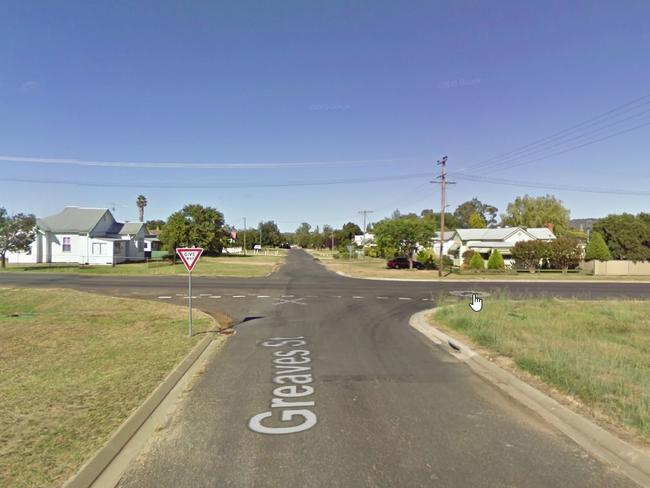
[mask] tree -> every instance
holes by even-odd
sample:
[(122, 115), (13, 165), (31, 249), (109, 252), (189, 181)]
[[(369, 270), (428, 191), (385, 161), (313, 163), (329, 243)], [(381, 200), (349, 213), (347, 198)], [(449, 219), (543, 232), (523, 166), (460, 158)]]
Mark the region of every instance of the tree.
[(527, 241), (519, 241), (511, 248), (511, 254), (518, 266), (528, 269), (532, 274), (539, 267), (541, 260), (545, 258), (547, 254), (543, 241), (533, 240)]
[(421, 263), (428, 269), (437, 269), (437, 257), (434, 249), (430, 248), (422, 248), (417, 254), (417, 261)]
[(476, 213), (475, 213), (470, 216), (469, 221), (469, 227), (472, 228), (484, 228), (486, 227), (486, 223), (484, 219), (480, 214)]
[(146, 226), (148, 230), (162, 230), (163, 226), (165, 225), (165, 221), (160, 219), (156, 219), (154, 220), (149, 220), (145, 222), (145, 226)]
[(435, 232), (435, 227), (431, 221), (416, 217), (401, 218), (395, 219), (385, 219), (376, 223), (374, 227), (375, 241), (381, 254), (385, 257), (391, 258), (398, 254), (409, 257), (409, 267), (412, 268), (413, 255), (416, 251), (419, 244), (429, 243), (433, 237)]
[[(284, 239), (277, 225), (274, 221), (270, 220), (271, 221), (261, 222), (258, 225), (257, 231), (258, 235), (257, 239), (259, 240), (259, 235), (261, 230), (262, 241), (260, 244), (263, 246), (278, 247), (281, 245)], [(248, 241), (248, 235), (247, 238)]]
[(489, 257), (487, 265), (488, 269), (503, 270), (505, 266), (504, 260), (502, 254), (496, 249), (494, 249)]
[(548, 254), (548, 258), (552, 267), (562, 269), (565, 274), (569, 268), (574, 268), (579, 264), (582, 254), (580, 247), (577, 240), (569, 237), (562, 236), (547, 244)]
[(6, 268), (6, 254), (9, 252), (26, 252), (30, 250), (30, 247), (36, 236), (36, 220), (33, 214), (25, 214), (19, 213), (12, 216), (9, 216), (4, 208), (0, 207), (0, 256), (2, 268)]
[(599, 260), (604, 261), (611, 260), (612, 256), (610, 251), (602, 236), (599, 232), (592, 231), (589, 238), (585, 251), (585, 258), (587, 261), (592, 260)]
[(514, 202), (508, 204), (506, 214), (502, 215), (501, 220), (502, 224), (508, 226), (539, 227), (543, 227), (552, 224), (555, 235), (561, 235), (565, 233), (568, 228), (569, 218), (569, 210), (564, 207), (561, 201), (550, 195), (538, 197), (533, 197), (526, 195), (523, 197), (517, 197)]
[(481, 253), (475, 252), (474, 252), (470, 260), (469, 265), (470, 269), (477, 270), (484, 270), (485, 268), (485, 264), (484, 260), (480, 254)]
[(309, 247), (310, 243), (310, 231), (311, 227), (309, 223), (303, 222), (296, 231), (294, 235), (294, 243), (299, 246), (303, 248)]
[(224, 230), (224, 215), (216, 209), (196, 204), (185, 205), (181, 210), (170, 215), (160, 235), (160, 239), (167, 249), (173, 251), (178, 247), (190, 247), (195, 246), (204, 248), (205, 255), (218, 255), (222, 252), (225, 235)]
[(612, 214), (594, 223), (593, 232), (597, 232), (601, 234), (614, 259), (641, 261), (650, 259), (650, 218), (647, 217), (648, 214), (640, 214), (637, 216), (625, 213), (618, 215)]
[(457, 219), (457, 223), (459, 227), (463, 228), (471, 227), (470, 222), (471, 216), (477, 214), (482, 218), (485, 223), (485, 225), (490, 227), (496, 225), (498, 209), (491, 205), (482, 203), (481, 201), (474, 197), (472, 200), (464, 202), (458, 206), (454, 212), (453, 216)]
[(142, 222), (144, 221), (144, 209), (147, 205), (147, 200), (145, 196), (143, 195), (139, 195), (136, 200), (136, 205), (138, 209), (139, 213), (139, 221)]
[(313, 233), (312, 233), (310, 241), (310, 247), (313, 249), (321, 249), (324, 247), (325, 243), (325, 235), (320, 232), (319, 227), (318, 225)]

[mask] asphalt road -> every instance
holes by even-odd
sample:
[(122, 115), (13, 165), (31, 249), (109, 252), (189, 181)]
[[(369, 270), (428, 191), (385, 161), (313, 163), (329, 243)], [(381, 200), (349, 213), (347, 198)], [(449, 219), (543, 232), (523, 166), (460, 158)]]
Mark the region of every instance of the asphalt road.
[[(344, 278), (325, 270), (303, 251), (292, 251), (279, 271), (267, 279), (195, 279), (193, 292), (197, 309), (224, 311), (235, 318), (237, 332), (214, 358), (173, 417), (128, 469), (120, 487), (299, 487), (416, 486), (461, 487), (627, 487), (636, 486), (617, 471), (597, 461), (567, 437), (481, 379), (437, 345), (432, 344), (407, 324), (412, 313), (431, 307), (441, 293), (474, 289), (489, 293), (506, 289), (515, 296), (546, 294), (590, 298), (627, 296), (648, 298), (649, 284), (517, 283), (513, 284), (425, 283), (369, 281)], [(186, 278), (82, 277), (23, 273), (0, 275), (0, 285), (65, 286), (122, 296), (131, 296), (182, 303), (186, 302)], [(269, 340), (276, 337), (299, 339)]]

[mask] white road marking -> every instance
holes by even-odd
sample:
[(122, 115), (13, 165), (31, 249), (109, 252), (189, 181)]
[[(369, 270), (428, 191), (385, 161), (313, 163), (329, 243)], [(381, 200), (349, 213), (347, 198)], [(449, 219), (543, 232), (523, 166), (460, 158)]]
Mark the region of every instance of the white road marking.
[[(185, 299), (188, 299), (191, 297), (187, 296), (182, 297)], [(191, 298), (193, 299), (197, 299), (197, 296), (192, 296)]]
[(402, 300), (411, 300), (411, 298), (405, 297), (400, 297), (397, 299)]
[(173, 297), (171, 296), (160, 296), (157, 298), (162, 299), (170, 299)]
[(292, 295), (283, 295), (282, 298), (293, 298), (296, 296)]
[(291, 299), (278, 298), (276, 302), (272, 305), (281, 305), (290, 303), (295, 304), (301, 305), (305, 305), (307, 304), (301, 302), (301, 300), (304, 300), (304, 296), (299, 298)]
[(332, 296), (332, 298), (342, 298), (342, 296)]
[(359, 296), (354, 296), (351, 298), (356, 299), (362, 299), (365, 297)]
[(257, 298), (270, 298), (270, 296), (266, 295), (258, 295)]
[(427, 301), (430, 299), (424, 298), (420, 299), (423, 301)]
[(384, 296), (379, 296), (375, 298), (378, 299), (382, 299), (380, 300), (387, 299), (389, 298)]
[(231, 297), (233, 298), (246, 298), (246, 295), (235, 295), (233, 296)]
[(180, 296), (181, 297), (185, 296), (185, 295), (181, 293), (177, 293), (176, 296)]
[(220, 299), (222, 297), (220, 296), (210, 296), (210, 298), (216, 299)]

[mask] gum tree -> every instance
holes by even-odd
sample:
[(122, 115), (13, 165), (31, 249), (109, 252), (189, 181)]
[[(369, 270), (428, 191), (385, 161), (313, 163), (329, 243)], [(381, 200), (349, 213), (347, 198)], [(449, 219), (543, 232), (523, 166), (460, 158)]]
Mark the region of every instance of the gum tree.
[(9, 252), (27, 252), (36, 237), (36, 220), (34, 215), (18, 213), (10, 217), (4, 208), (0, 207), (0, 257), (2, 268), (6, 268), (6, 254)]

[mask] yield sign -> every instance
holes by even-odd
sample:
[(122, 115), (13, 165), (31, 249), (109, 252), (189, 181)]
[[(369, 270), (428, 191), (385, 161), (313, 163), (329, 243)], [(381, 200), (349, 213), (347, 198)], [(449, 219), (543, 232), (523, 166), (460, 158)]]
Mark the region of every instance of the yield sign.
[(191, 272), (198, 261), (203, 251), (203, 248), (177, 248), (176, 252), (185, 266), (188, 271)]

